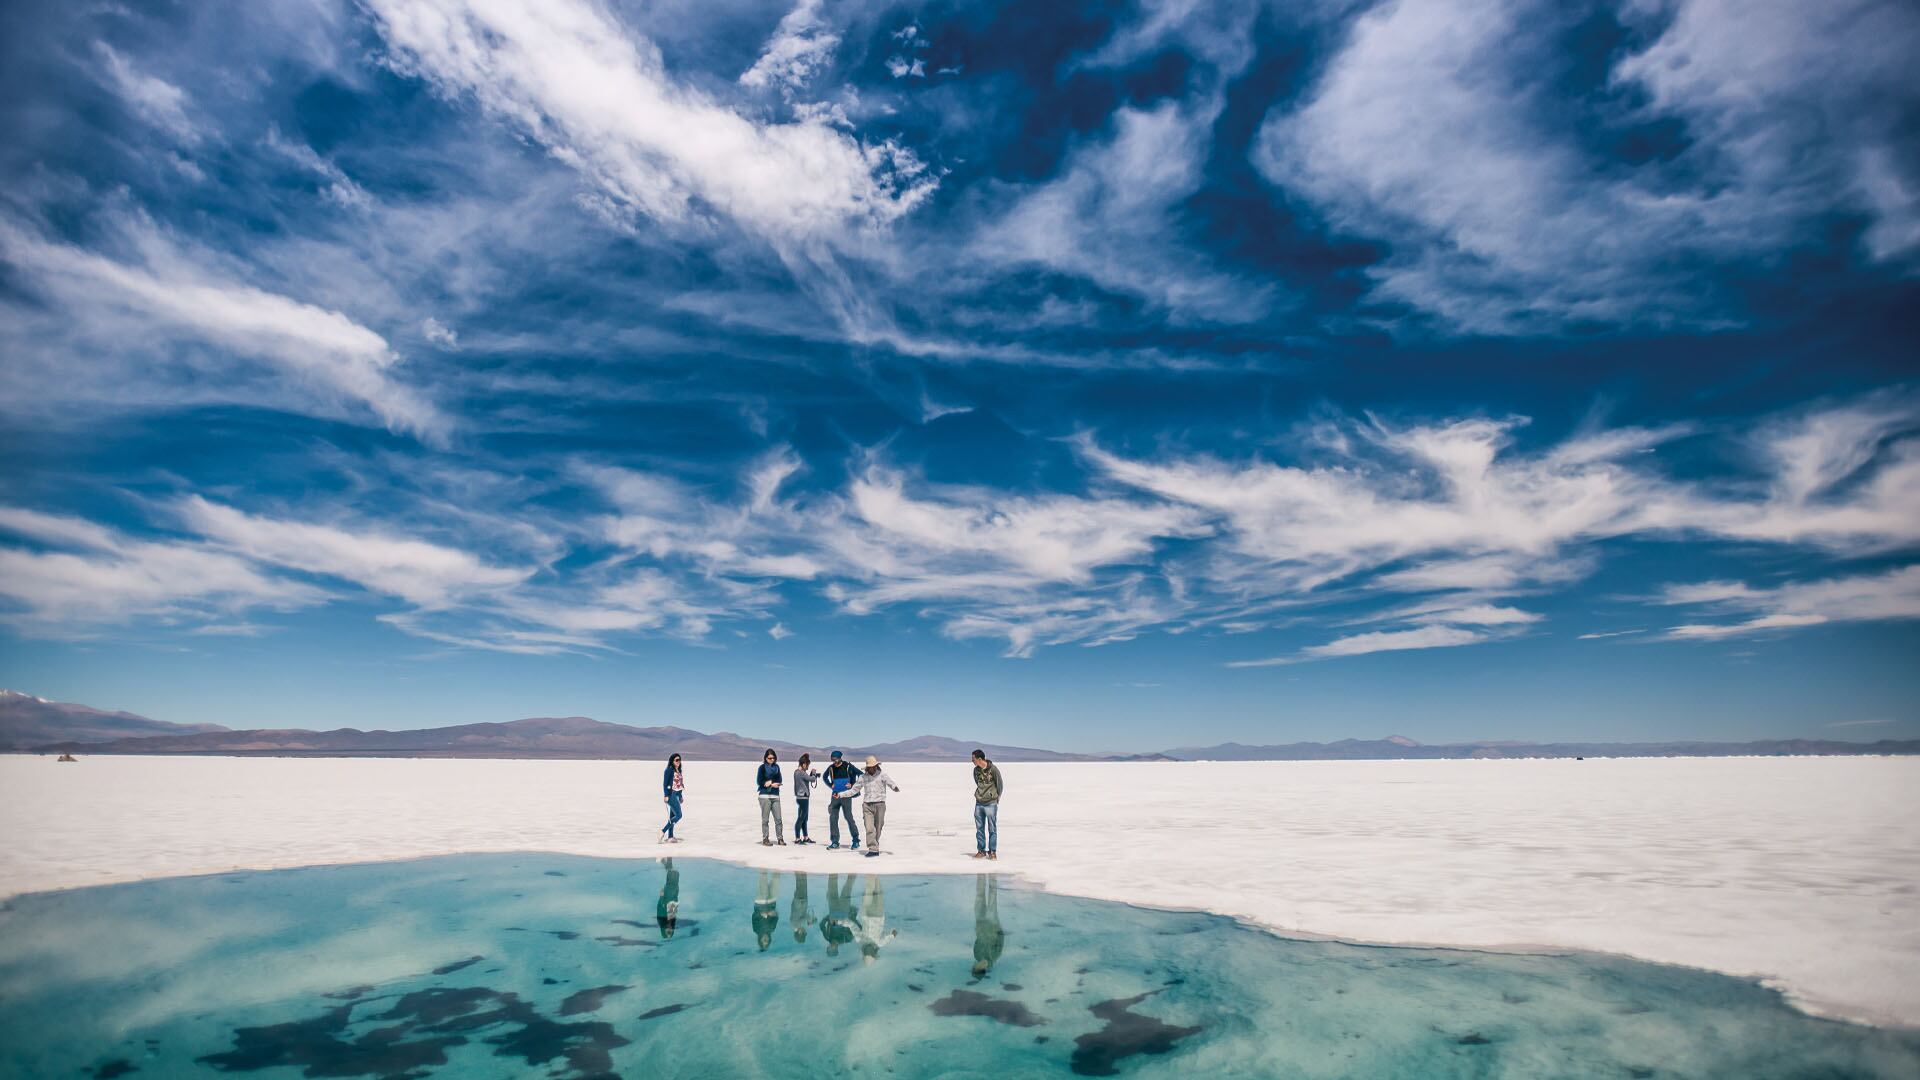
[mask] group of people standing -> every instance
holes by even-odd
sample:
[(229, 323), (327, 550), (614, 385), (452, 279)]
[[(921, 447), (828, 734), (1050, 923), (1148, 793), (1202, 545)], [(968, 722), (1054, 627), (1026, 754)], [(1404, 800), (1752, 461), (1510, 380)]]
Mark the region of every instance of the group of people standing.
[[(809, 817), (814, 784), (821, 784), (829, 801), (830, 850), (841, 849), (840, 823), (844, 817), (849, 837), (847, 847), (858, 850), (861, 843), (852, 808), (853, 800), (860, 799), (868, 839), (865, 857), (877, 857), (886, 818), (887, 793), (901, 791), (872, 754), (866, 757), (863, 769), (857, 769), (835, 749), (825, 770), (813, 770), (810, 754), (802, 754), (791, 774), (795, 807), (793, 834), (797, 845), (811, 844)], [(976, 859), (997, 859), (997, 809), (1005, 785), (1000, 771), (981, 749), (972, 753), (975, 805)], [(781, 793), (786, 780), (775, 749), (767, 748), (755, 775), (763, 846), (787, 846), (781, 807)], [(675, 828), (681, 817), (685, 787), (681, 754), (675, 753), (669, 757), (663, 777), (663, 802), (668, 806), (668, 818), (659, 835), (659, 843), (678, 843)]]

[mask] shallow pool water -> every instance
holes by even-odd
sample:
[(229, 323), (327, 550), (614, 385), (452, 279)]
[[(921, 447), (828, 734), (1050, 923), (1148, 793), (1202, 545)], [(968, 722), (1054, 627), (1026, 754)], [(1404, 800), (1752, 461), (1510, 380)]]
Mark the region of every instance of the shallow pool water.
[(0, 1074), (11, 1076), (204, 1076), (228, 1073), (286, 1077), (715, 1077), (1119, 1075), (1149, 1077), (1920, 1077), (1920, 1035), (1809, 1019), (1754, 983), (1687, 969), (1588, 955), (1509, 955), (1286, 940), (1221, 918), (1055, 896), (980, 877), (881, 877), (850, 856), (842, 873), (771, 873), (698, 860), (624, 861), (524, 854), (486, 855), (166, 880), (19, 897), (0, 907)]

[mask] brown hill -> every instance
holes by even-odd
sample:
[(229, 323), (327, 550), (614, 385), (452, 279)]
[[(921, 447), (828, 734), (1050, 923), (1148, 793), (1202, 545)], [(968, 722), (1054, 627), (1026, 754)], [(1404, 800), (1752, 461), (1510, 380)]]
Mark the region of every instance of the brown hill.
[(127, 712), (110, 712), (76, 704), (55, 702), (13, 690), (0, 689), (0, 752), (26, 749), (56, 742), (75, 745), (100, 743), (132, 737), (224, 732), (226, 728), (210, 724), (183, 725), (154, 720)]

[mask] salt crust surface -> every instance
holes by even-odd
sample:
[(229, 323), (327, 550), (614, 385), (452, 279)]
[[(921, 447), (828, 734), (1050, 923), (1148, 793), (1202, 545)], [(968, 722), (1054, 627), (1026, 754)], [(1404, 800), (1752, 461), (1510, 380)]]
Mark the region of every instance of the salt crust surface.
[[(1760, 978), (1814, 1013), (1874, 1023), (1920, 1027), (1920, 758), (1719, 758), (1715, 759), (1007, 764), (998, 870), (1050, 891), (1154, 906), (1214, 911), (1287, 933), (1370, 942), (1493, 948), (1582, 948)], [(486, 851), (550, 851), (609, 857), (691, 856), (786, 869), (975, 873), (968, 763), (889, 765), (903, 791), (892, 796), (880, 861), (828, 850), (824, 799), (813, 816), (818, 847), (760, 847), (752, 763), (689, 762), (683, 844), (660, 848), (659, 762), (96, 757), (61, 765), (49, 757), (0, 756), (0, 896), (153, 877)]]

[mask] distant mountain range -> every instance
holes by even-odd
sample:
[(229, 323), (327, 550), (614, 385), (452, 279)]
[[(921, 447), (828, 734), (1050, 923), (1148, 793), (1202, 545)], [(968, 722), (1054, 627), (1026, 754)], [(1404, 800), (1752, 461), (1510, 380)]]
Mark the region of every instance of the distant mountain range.
[(822, 761), (836, 747), (855, 759), (872, 754), (887, 762), (962, 761), (978, 746), (1000, 762), (1150, 760), (1156, 756), (1065, 753), (1041, 749), (973, 743), (931, 735), (872, 746), (804, 746), (785, 741), (755, 739), (728, 732), (710, 734), (678, 727), (635, 727), (579, 717), (541, 718), (403, 731), (268, 729), (235, 730), (215, 725), (178, 725), (122, 712), (109, 713), (83, 706), (55, 703), (13, 691), (0, 691), (0, 751), (108, 754), (180, 754), (262, 756), (368, 756), (500, 758), (658, 759), (678, 751), (688, 760), (756, 760), (769, 746), (790, 762), (806, 751)]
[(128, 712), (108, 712), (82, 705), (56, 702), (11, 690), (0, 689), (0, 751), (27, 749), (55, 742), (97, 743), (135, 737), (219, 733), (228, 729), (212, 724), (183, 725), (154, 720)]
[(806, 751), (821, 759), (834, 747), (857, 759), (871, 754), (886, 762), (961, 761), (978, 745), (998, 762), (1092, 761), (1216, 761), (1920, 754), (1920, 740), (1886, 740), (1870, 743), (1797, 739), (1748, 742), (1600, 743), (1543, 743), (1496, 741), (1426, 745), (1405, 737), (1253, 746), (1233, 743), (1130, 755), (1077, 753), (969, 742), (933, 735), (869, 746), (812, 747), (721, 732), (710, 734), (679, 727), (636, 727), (579, 717), (538, 718), (403, 731), (267, 729), (235, 730), (211, 724), (183, 725), (0, 690), (0, 751), (43, 753), (598, 759), (662, 760), (676, 751), (689, 760), (755, 760), (769, 746), (790, 762)]
[(1184, 747), (1165, 751), (1166, 757), (1176, 760), (1247, 761), (1322, 760), (1571, 758), (1600, 757), (1659, 757), (1895, 755), (1920, 754), (1920, 740), (1884, 740), (1866, 743), (1831, 740), (1785, 739), (1738, 742), (1689, 741), (1656, 743), (1537, 743), (1521, 741), (1491, 741), (1425, 745), (1400, 735), (1377, 740), (1346, 739), (1328, 743), (1308, 742), (1252, 746), (1232, 742), (1208, 747)]

